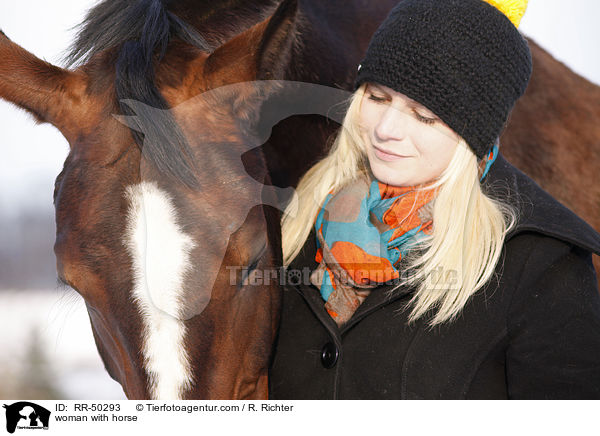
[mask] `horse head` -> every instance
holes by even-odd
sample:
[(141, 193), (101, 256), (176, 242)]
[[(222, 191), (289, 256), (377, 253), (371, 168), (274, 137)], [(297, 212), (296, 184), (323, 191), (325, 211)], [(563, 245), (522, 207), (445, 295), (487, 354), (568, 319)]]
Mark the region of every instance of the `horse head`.
[[(94, 39), (97, 48), (91, 55), (83, 48), (85, 62), (74, 69), (61, 69), (36, 58), (1, 34), (0, 96), (28, 110), (41, 121), (54, 124), (70, 143), (70, 152), (55, 183), (54, 198), (57, 227), (55, 249), (59, 279), (77, 291), (85, 300), (96, 344), (108, 373), (121, 384), (128, 398), (199, 398), (222, 399), (267, 397), (267, 370), (278, 321), (280, 300), (281, 248), (279, 222), (281, 209), (294, 199), (292, 189), (273, 186), (261, 146), (269, 136), (271, 126), (299, 109), (290, 107), (272, 116), (270, 126), (256, 127), (265, 101), (282, 90), (282, 84), (270, 79), (283, 78), (297, 43), (297, 1), (286, 1), (247, 21), (253, 23), (222, 43), (223, 34), (205, 39), (157, 0), (138, 2), (125, 2), (118, 11), (107, 0), (94, 9), (87, 21), (96, 26), (96, 39), (88, 31), (83, 38)], [(121, 22), (132, 26), (122, 35), (98, 44), (99, 35), (106, 38), (118, 12)]]

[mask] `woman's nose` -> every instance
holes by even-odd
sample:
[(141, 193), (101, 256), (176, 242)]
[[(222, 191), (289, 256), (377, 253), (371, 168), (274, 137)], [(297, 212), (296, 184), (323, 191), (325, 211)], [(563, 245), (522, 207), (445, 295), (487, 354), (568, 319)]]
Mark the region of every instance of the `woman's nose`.
[(404, 138), (407, 130), (407, 124), (409, 116), (400, 109), (394, 106), (389, 105), (382, 114), (375, 128), (375, 132), (378, 138), (383, 141), (386, 140), (400, 140)]

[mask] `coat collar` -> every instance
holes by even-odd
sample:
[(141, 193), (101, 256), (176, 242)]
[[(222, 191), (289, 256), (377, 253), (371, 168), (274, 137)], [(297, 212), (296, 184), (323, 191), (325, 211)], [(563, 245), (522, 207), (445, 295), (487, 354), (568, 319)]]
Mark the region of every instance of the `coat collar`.
[[(533, 231), (562, 240), (596, 254), (600, 256), (600, 234), (582, 219), (555, 199), (530, 178), (511, 164), (499, 153), (483, 182), (483, 190), (490, 195), (506, 197), (519, 208), (519, 220), (516, 225), (506, 236), (506, 241), (525, 231)], [(295, 287), (303, 296), (322, 323), (333, 333), (342, 334), (370, 313), (388, 303), (403, 297), (410, 293), (410, 289), (398, 288), (390, 298), (387, 291), (393, 289), (393, 285), (383, 285), (374, 289), (349, 320), (340, 330), (324, 308), (324, 302), (317, 288), (308, 283), (302, 283)], [(288, 270), (308, 271), (312, 272), (318, 265), (315, 260), (316, 244), (314, 227), (300, 252), (290, 265)], [(306, 273), (302, 277), (309, 277)]]
[(562, 240), (596, 254), (600, 256), (600, 234), (593, 229), (590, 225), (540, 187), (537, 183), (511, 164), (499, 153), (483, 183), (483, 189), (493, 195), (508, 195), (511, 203), (519, 206), (520, 219), (516, 226), (505, 236), (507, 240), (524, 231), (533, 231)]

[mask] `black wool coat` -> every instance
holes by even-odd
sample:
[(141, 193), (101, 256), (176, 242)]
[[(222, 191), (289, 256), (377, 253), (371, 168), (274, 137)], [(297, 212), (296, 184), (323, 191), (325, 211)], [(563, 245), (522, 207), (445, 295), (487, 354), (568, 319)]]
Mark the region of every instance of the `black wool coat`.
[(391, 299), (386, 299), (384, 291), (393, 285), (385, 284), (373, 289), (348, 322), (340, 329), (326, 312), (319, 290), (305, 279), (317, 266), (314, 257), (316, 248), (314, 229), (288, 271), (304, 269), (304, 280), (289, 280), (283, 291), (283, 309), (269, 376), (269, 396), (274, 399), (600, 399), (600, 296), (592, 263), (592, 253), (600, 254), (600, 235), (585, 222), (539, 187), (535, 182), (508, 162), (499, 154), (484, 181), (484, 189), (493, 195), (495, 188), (508, 193), (513, 201), (520, 199), (521, 218), (515, 229), (507, 236), (496, 271), (499, 275), (471, 297), (457, 321), (428, 329), (423, 318), (409, 327), (405, 305), (410, 297), (411, 289), (399, 288)]

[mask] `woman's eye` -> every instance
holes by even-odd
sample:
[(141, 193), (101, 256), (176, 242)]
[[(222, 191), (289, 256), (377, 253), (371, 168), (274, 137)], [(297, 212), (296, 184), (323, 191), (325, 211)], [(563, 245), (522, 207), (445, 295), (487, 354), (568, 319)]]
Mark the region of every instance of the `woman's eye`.
[(436, 119), (434, 118), (430, 118), (424, 117), (415, 111), (413, 111), (419, 121), (424, 123), (427, 124), (431, 124), (435, 123)]
[[(436, 118), (432, 118), (424, 117), (414, 110), (413, 111), (413, 112), (418, 120), (426, 124), (432, 124), (436, 122)], [(387, 101), (388, 99), (385, 97), (381, 97), (370, 93), (368, 98), (373, 101), (377, 103), (382, 103)]]
[(370, 94), (368, 98), (376, 102), (385, 102), (387, 99), (384, 97), (379, 97), (373, 94)]

